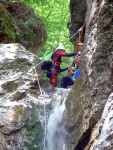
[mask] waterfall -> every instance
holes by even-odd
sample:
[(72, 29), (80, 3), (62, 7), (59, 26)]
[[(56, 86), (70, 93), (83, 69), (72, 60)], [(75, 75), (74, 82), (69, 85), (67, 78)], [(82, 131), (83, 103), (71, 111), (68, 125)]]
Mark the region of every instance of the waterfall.
[(63, 115), (65, 110), (65, 104), (68, 92), (68, 90), (64, 89), (57, 89), (56, 94), (55, 92), (56, 96), (56, 101), (55, 106), (52, 113), (51, 114), (48, 120), (47, 129), (46, 141), (47, 140), (46, 146), (46, 150), (66, 150), (65, 145), (65, 134), (64, 123), (64, 119)]

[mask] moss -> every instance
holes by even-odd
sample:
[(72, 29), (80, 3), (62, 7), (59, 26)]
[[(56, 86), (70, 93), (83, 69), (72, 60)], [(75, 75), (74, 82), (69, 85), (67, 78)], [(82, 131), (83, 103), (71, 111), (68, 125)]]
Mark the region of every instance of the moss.
[(19, 24), (18, 24), (21, 30), (24, 31), (21, 35), (21, 36), (20, 40), (19, 38), (20, 42), (21, 43), (25, 46), (27, 47), (28, 46), (32, 47), (36, 44), (38, 43), (36, 43), (37, 35), (36, 37), (37, 31), (36, 27), (37, 29), (37, 25), (35, 19), (31, 18), (30, 17), (27, 21), (23, 22), (19, 22)]
[(43, 105), (39, 104), (38, 103), (36, 107), (38, 107), (36, 108), (42, 110), (43, 109)]
[(26, 26), (30, 26), (28, 27), (30, 28), (33, 29), (31, 28), (36, 28), (37, 26), (36, 22), (34, 18), (29, 18), (28, 20), (24, 22), (25, 27)]
[[(2, 83), (2, 88), (5, 88), (3, 89), (8, 91), (6, 92), (11, 92), (16, 91), (14, 90), (18, 88), (18, 83), (13, 81), (9, 81), (5, 82), (3, 85)], [(3, 70), (5, 70), (4, 67)], [(10, 68), (5, 68), (8, 69)]]
[(38, 19), (32, 10), (27, 7), (22, 3), (18, 1), (18, 2), (10, 0), (11, 1), (8, 1), (7, 5), (2, 5), (4, 4), (0, 3), (0, 42), (3, 43), (18, 43), (22, 44), (25, 48), (33, 53), (35, 53), (40, 50), (42, 46), (45, 42), (46, 36), (46, 34), (43, 23), (39, 18)]
[(9, 42), (14, 42), (17, 36), (18, 35), (19, 35), (17, 31), (16, 33), (16, 27), (14, 22), (9, 12), (4, 8), (2, 4), (0, 4), (0, 16), (1, 14), (0, 19), (0, 42), (2, 42), (2, 41), (6, 43)]
[[(40, 111), (40, 115), (44, 115), (44, 105), (38, 104), (37, 107), (38, 111)], [(49, 103), (45, 105), (46, 112), (50, 111), (51, 109), (52, 111), (52, 103)]]
[(22, 43), (27, 46), (30, 45), (30, 46), (34, 46), (34, 42), (35, 42), (37, 38), (35, 33), (36, 33), (34, 30), (36, 29), (36, 31), (38, 30), (36, 28), (37, 28), (37, 24), (34, 18), (30, 18), (24, 22), (22, 21), (18, 23), (18, 25), (20, 28), (20, 29), (24, 31), (21, 36), (20, 41)]
[(104, 68), (104, 66), (100, 66), (100, 65), (96, 67), (96, 70), (98, 73), (101, 72), (99, 73), (103, 72)]
[(40, 116), (41, 114), (43, 117), (44, 113), (44, 105), (43, 104), (39, 104), (36, 106), (38, 110), (40, 112)]
[(52, 104), (50, 102), (46, 107), (46, 111), (51, 110), (52, 110)]
[(110, 3), (107, 8), (107, 11), (108, 15), (113, 15), (113, 2), (110, 2)]
[(25, 147), (26, 145), (29, 150), (43, 150), (39, 147), (39, 143), (41, 142), (43, 134), (43, 130), (40, 122), (37, 122), (35, 125), (31, 126), (26, 126), (27, 132), (28, 130), (28, 135), (29, 137), (33, 137), (33, 139), (30, 143), (26, 142), (24, 143), (25, 145)]

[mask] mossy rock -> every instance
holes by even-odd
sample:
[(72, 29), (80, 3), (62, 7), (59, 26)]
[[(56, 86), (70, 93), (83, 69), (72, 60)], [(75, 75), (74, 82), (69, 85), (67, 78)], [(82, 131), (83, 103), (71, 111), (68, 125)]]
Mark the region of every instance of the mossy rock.
[(4, 6), (1, 2), (0, 5), (0, 14), (2, 14), (0, 17), (0, 42), (3, 43), (11, 43), (13, 42), (22, 44), (26, 49), (35, 54), (40, 51), (45, 43), (46, 39), (46, 33), (43, 22), (37, 17), (35, 16), (34, 12), (22, 3), (20, 2), (7, 2)]
[(17, 32), (16, 34), (16, 31), (13, 19), (12, 18), (10, 13), (6, 10), (4, 6), (0, 3), (0, 43), (4, 43), (15, 42)]
[(28, 149), (31, 150), (41, 150), (43, 149), (39, 146), (42, 144), (40, 144), (42, 140), (43, 136), (43, 131), (42, 126), (40, 122), (37, 122), (35, 125), (31, 126), (27, 125), (29, 126), (26, 126), (27, 132), (28, 130), (28, 135), (29, 137), (33, 137), (34, 138), (30, 141), (32, 142), (25, 142), (25, 147), (26, 145)]

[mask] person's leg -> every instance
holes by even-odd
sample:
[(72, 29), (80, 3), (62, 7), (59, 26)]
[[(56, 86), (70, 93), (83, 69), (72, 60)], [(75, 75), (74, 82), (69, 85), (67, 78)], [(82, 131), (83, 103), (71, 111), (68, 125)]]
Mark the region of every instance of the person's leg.
[(58, 86), (57, 85), (58, 76), (51, 76), (50, 79), (50, 86), (51, 84), (50, 91), (53, 92), (54, 91), (54, 87)]
[(57, 85), (57, 81), (58, 77), (56, 76), (51, 76), (50, 79), (50, 84), (55, 87)]
[(68, 75), (67, 77), (66, 75), (66, 82), (67, 86), (70, 86), (74, 84), (74, 81), (72, 76)]
[(66, 84), (66, 80), (65, 79), (66, 77), (62, 77), (60, 85), (62, 88), (67, 88)]

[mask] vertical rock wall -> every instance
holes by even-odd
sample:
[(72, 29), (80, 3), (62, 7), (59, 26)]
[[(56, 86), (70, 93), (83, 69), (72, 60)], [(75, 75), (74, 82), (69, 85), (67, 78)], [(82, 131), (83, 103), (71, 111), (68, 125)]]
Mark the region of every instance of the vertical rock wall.
[(97, 136), (100, 132), (100, 125), (99, 121), (101, 118), (102, 113), (107, 100), (112, 91), (112, 86), (113, 82), (112, 78), (113, 76), (112, 71), (113, 73), (113, 48), (112, 50), (113, 44), (113, 36), (112, 38), (113, 30), (113, 2), (109, 0), (104, 0), (100, 1), (94, 0), (87, 0), (86, 2), (87, 6), (87, 10), (85, 19), (86, 23), (85, 44), (82, 55), (82, 60), (80, 69), (81, 73), (80, 77), (75, 83), (71, 91), (67, 101), (67, 122), (66, 126), (68, 134), (67, 139), (67, 143), (68, 150), (83, 150), (83, 149), (87, 150), (91, 148), (92, 142), (93, 144), (93, 148), (96, 143), (93, 143), (96, 138), (98, 142)]
[(22, 150), (22, 149), (27, 150), (32, 148), (33, 149), (38, 149), (43, 146), (42, 141), (43, 135), (43, 131), (41, 123), (39, 117), (41, 105), (41, 101), (39, 98), (40, 93), (39, 86), (37, 82), (37, 74), (40, 80), (41, 78), (41, 72), (39, 76), (40, 69), (38, 65), (35, 73), (34, 69), (35, 67), (40, 61), (40, 59), (28, 51), (22, 46), (16, 43), (17, 44), (0, 44), (0, 150), (11, 150), (15, 149)]
[[(71, 38), (79, 28), (84, 24), (85, 24), (85, 15), (87, 7), (86, 2), (85, 0), (71, 0), (70, 3), (70, 10), (71, 18), (68, 24), (68, 27), (70, 31), (70, 36)], [(72, 38), (71, 39), (71, 41), (75, 46), (76, 42), (78, 36), (79, 35), (75, 36)]]

